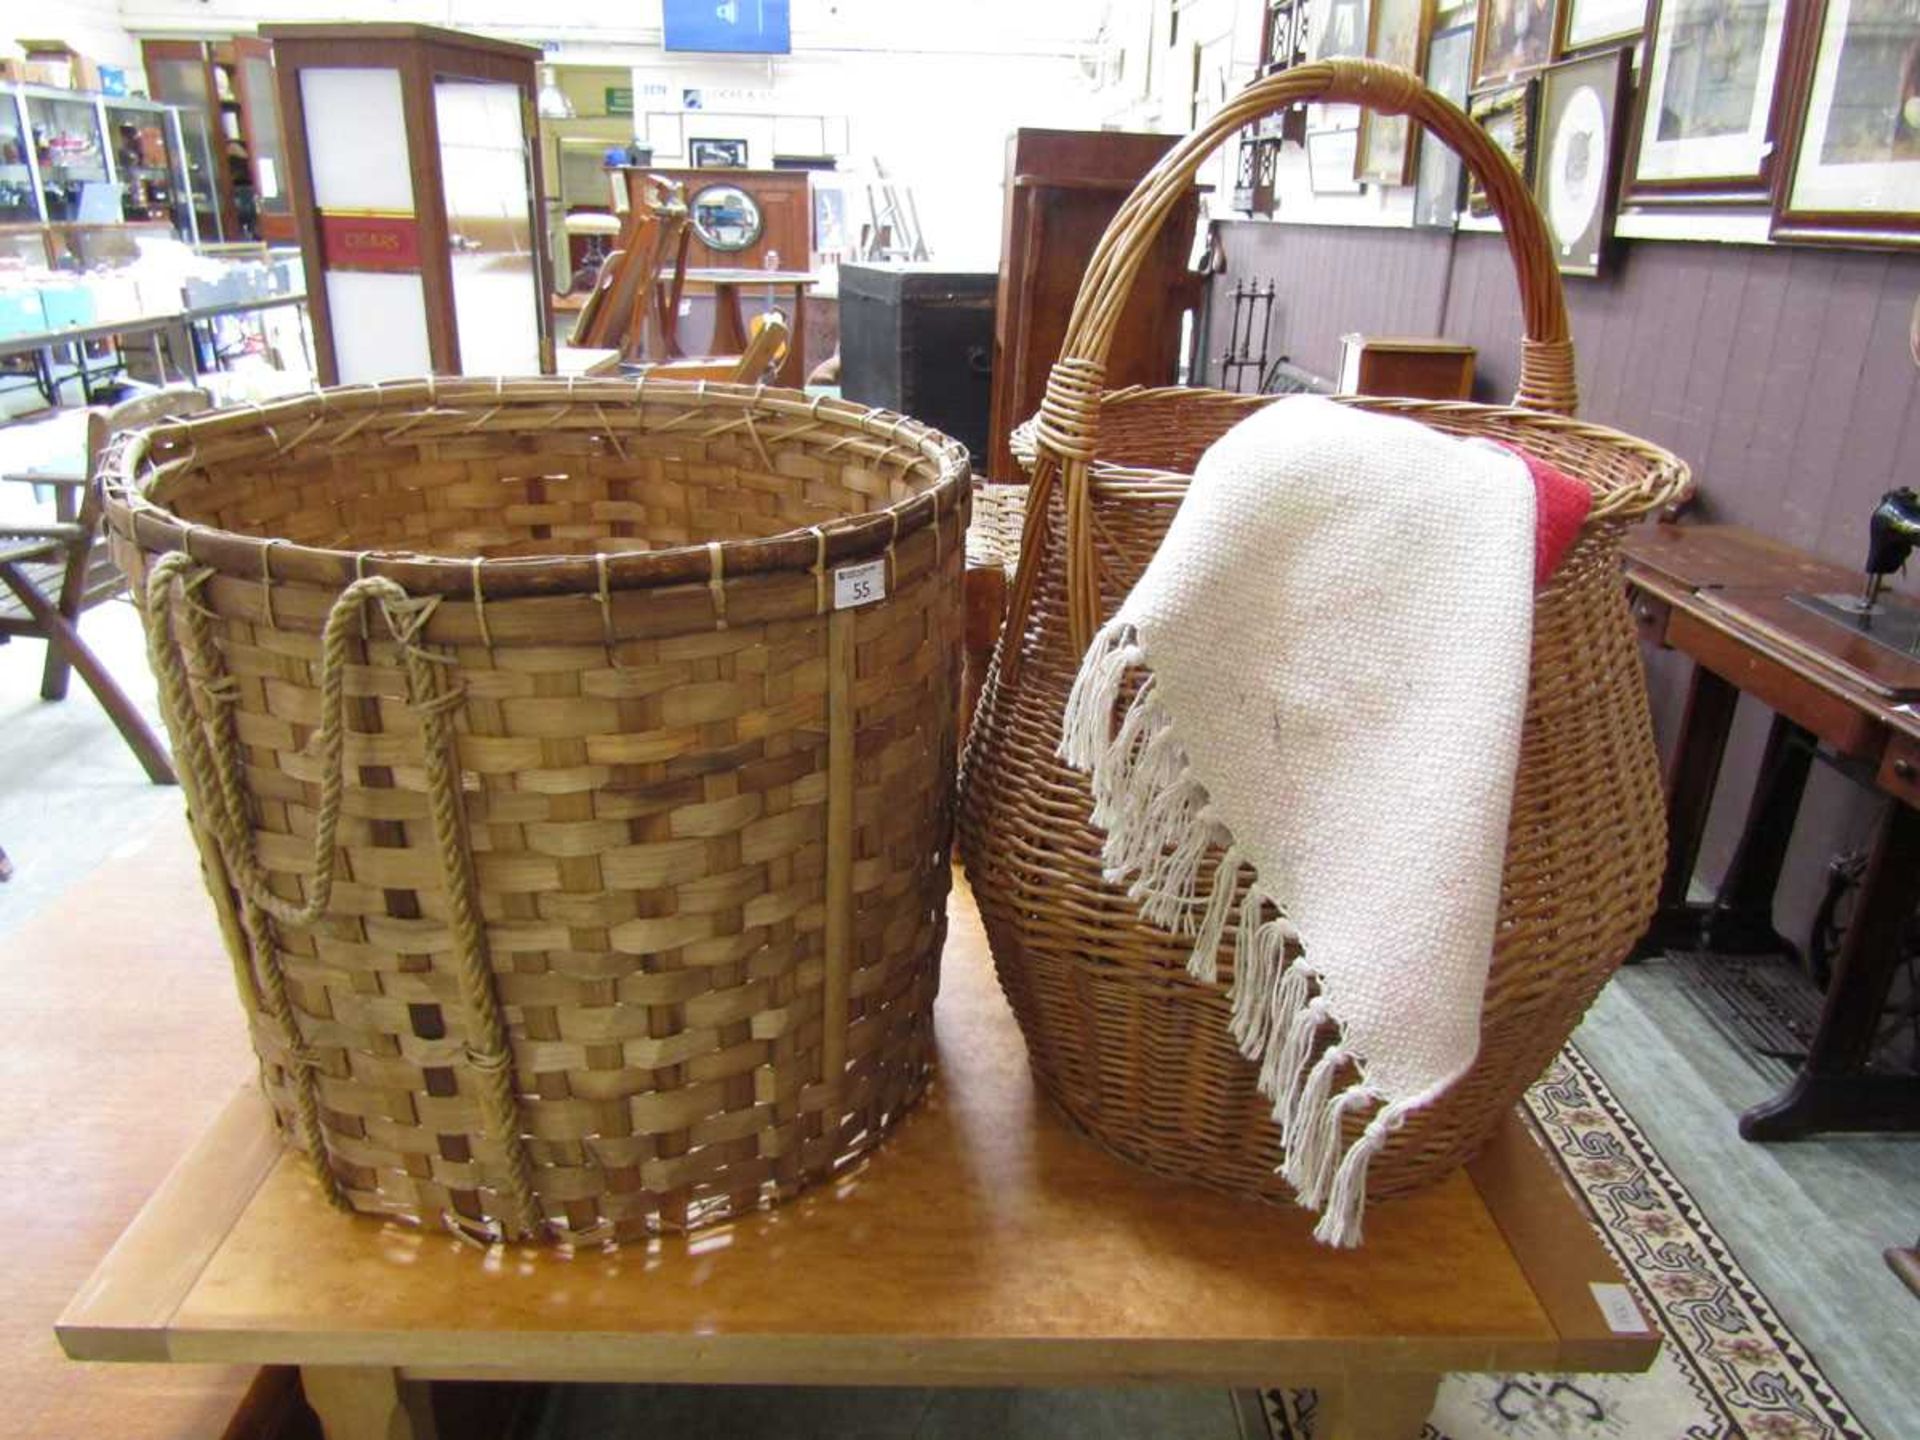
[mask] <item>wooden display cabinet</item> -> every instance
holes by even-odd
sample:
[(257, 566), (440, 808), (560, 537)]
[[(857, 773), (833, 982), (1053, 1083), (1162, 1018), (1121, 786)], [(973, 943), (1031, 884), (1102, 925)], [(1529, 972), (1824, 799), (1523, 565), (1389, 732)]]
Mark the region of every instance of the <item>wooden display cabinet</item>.
[(213, 173), (221, 233), (227, 239), (256, 239), (284, 243), (296, 238), (283, 150), (283, 131), (270, 46), (259, 38), (236, 36), (224, 41), (184, 40), (143, 40), (143, 63), (153, 97), (202, 115), (216, 155)]
[[(1052, 364), (1058, 358), (1085, 268), (1108, 224), (1140, 179), (1181, 137), (1162, 134), (1019, 129), (1008, 140), (986, 473), (994, 480), (1015, 481), (1023, 477), (1009, 444), (1012, 430), (1038, 411)], [(1199, 304), (1200, 282), (1187, 267), (1197, 223), (1200, 190), (1195, 188), (1177, 202), (1152, 247), (1124, 308), (1107, 367), (1106, 387), (1175, 384), (1180, 358), (1181, 314)]]
[(419, 24), (266, 25), (261, 32), (273, 45), (281, 112), (286, 118), (287, 175), (304, 263), (321, 381), (331, 386), (431, 374), (552, 374), (556, 366), (548, 301), (552, 281), (543, 236), (539, 147), (534, 140), (537, 49)]

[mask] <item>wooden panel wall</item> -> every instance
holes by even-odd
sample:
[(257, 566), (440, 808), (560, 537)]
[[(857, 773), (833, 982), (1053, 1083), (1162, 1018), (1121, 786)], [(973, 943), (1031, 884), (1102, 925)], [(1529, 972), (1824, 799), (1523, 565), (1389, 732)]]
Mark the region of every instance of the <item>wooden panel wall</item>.
[[(1692, 463), (1701, 488), (1701, 516), (1748, 525), (1853, 569), (1864, 559), (1866, 515), (1885, 488), (1920, 481), (1920, 372), (1908, 354), (1909, 317), (1920, 291), (1920, 256), (1804, 248), (1633, 242), (1609, 278), (1566, 280), (1585, 417), (1663, 443)], [(1437, 334), (1479, 347), (1478, 399), (1505, 400), (1517, 382), (1520, 316), (1510, 263), (1499, 236), (1230, 222), (1221, 228), (1228, 269), (1213, 285), (1211, 335), (1226, 337), (1231, 319), (1224, 295), (1234, 278), (1277, 282), (1272, 350), (1325, 377), (1337, 370), (1339, 336), (1346, 331)], [(1859, 842), (1872, 804), (1843, 780), (1816, 772), (1780, 899), (1780, 923), (1790, 937), (1803, 938), (1831, 851)], [(1767, 716), (1747, 701), (1723, 773), (1723, 794), (1701, 858), (1705, 877), (1718, 876), (1728, 859), (1743, 809), (1733, 792), (1750, 788)], [(1673, 656), (1655, 656), (1648, 669), (1656, 726), (1666, 743), (1676, 726), (1688, 668)], [(1218, 340), (1209, 345), (1208, 374), (1216, 375)]]
[[(1864, 558), (1864, 519), (1879, 494), (1892, 485), (1920, 481), (1920, 371), (1908, 356), (1908, 321), (1920, 288), (1920, 257), (1802, 248), (1635, 242), (1617, 273), (1605, 280), (1567, 279), (1585, 417), (1666, 444), (1694, 465), (1706, 513), (1758, 529), (1852, 567)], [(1339, 335), (1349, 330), (1440, 335), (1479, 347), (1479, 398), (1504, 399), (1517, 381), (1520, 313), (1504, 242), (1496, 236), (1235, 223), (1224, 226), (1228, 276), (1277, 281), (1273, 351), (1328, 377), (1337, 367)], [(1225, 337), (1230, 320), (1216, 284), (1213, 335)]]

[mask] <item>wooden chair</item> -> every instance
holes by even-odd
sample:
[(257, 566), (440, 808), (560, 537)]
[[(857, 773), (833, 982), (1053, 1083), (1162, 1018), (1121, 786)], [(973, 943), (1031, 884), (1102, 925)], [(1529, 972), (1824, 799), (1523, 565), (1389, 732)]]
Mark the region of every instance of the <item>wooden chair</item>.
[[(629, 361), (662, 360), (672, 355), (670, 316), (676, 316), (690, 234), (688, 212), (680, 186), (649, 176), (642, 202), (629, 211), (618, 245), (605, 257), (599, 279), (576, 320), (570, 342), (578, 348), (617, 349)], [(668, 281), (668, 294), (662, 296), (662, 281)]]
[(765, 383), (784, 361), (790, 341), (790, 331), (785, 318), (775, 310), (753, 317), (749, 342), (744, 352), (736, 357), (712, 357), (671, 360), (641, 367), (639, 372), (651, 377), (679, 380), (707, 380), (741, 384)]
[(18, 637), (43, 639), (49, 646), (40, 690), (43, 698), (54, 701), (65, 697), (71, 670), (79, 672), (155, 784), (172, 784), (176, 779), (166, 747), (82, 638), (76, 622), (84, 609), (119, 592), (126, 583), (99, 541), (102, 506), (98, 470), (109, 440), (119, 432), (206, 409), (210, 402), (205, 392), (191, 387), (176, 387), (135, 398), (116, 407), (89, 413), (87, 476), (74, 520), (0, 527), (0, 581), (8, 593), (0, 595), (0, 643)]

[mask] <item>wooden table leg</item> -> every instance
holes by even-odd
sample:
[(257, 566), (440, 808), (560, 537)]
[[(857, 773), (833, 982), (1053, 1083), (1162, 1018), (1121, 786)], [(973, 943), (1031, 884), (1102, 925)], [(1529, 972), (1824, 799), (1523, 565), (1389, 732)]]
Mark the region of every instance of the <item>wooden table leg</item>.
[(1321, 1387), (1314, 1428), (1315, 1440), (1418, 1440), (1434, 1407), (1440, 1375), (1392, 1373), (1348, 1377), (1341, 1385)]
[(1889, 1267), (1916, 1295), (1920, 1297), (1920, 1243), (1913, 1247), (1893, 1247), (1884, 1252), (1884, 1257)]
[(805, 348), (806, 326), (806, 290), (804, 286), (795, 286), (789, 314), (791, 325), (787, 354), (774, 383), (798, 390), (804, 386), (807, 370)]
[(1718, 954), (1743, 955), (1781, 954), (1797, 959), (1799, 949), (1775, 930), (1772, 917), (1774, 901), (1817, 744), (1813, 734), (1781, 714), (1775, 714), (1761, 760), (1758, 784), (1743, 830), (1717, 896), (1703, 922), (1705, 948)]
[(1667, 776), (1668, 858), (1654, 921), (1634, 952), (1638, 955), (1661, 954), (1670, 944), (1697, 945), (1700, 913), (1688, 905), (1688, 893), (1715, 792), (1723, 756), (1739, 697), (1738, 688), (1702, 665), (1694, 665), (1679, 735)]
[(1738, 1130), (1747, 1140), (1786, 1140), (1830, 1130), (1913, 1130), (1920, 1127), (1920, 1077), (1868, 1073), (1864, 1070), (1899, 955), (1902, 929), (1914, 911), (1920, 883), (1920, 812), (1892, 800), (1881, 822), (1859, 893), (1858, 905), (1833, 971), (1817, 1027), (1802, 1068), (1785, 1092), (1743, 1113)]
[[(744, 352), (748, 339), (740, 292), (741, 282), (715, 280), (712, 284), (714, 310), (712, 338), (707, 349), (708, 354), (716, 356), (735, 356)], [(750, 279), (751, 272), (743, 272), (743, 276)]]
[(71, 667), (79, 672), (155, 784), (172, 784), (177, 782), (166, 747), (131, 701), (81, 639), (77, 628), (15, 566), (0, 564), (0, 583), (6, 584), (46, 632), (49, 644), (60, 648)]
[(326, 1440), (436, 1440), (427, 1383), (403, 1380), (395, 1370), (383, 1367), (302, 1366), (301, 1383), (308, 1402), (318, 1417)]

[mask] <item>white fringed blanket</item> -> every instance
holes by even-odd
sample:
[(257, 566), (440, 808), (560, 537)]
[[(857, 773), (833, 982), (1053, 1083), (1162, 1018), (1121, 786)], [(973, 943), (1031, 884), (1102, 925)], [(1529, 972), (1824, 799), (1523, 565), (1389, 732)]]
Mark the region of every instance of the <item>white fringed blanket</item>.
[[(1274, 403), (1235, 427), (1206, 453), (1158, 555), (1086, 656), (1064, 715), (1061, 757), (1089, 773), (1108, 879), (1128, 886), (1146, 921), (1195, 937), (1190, 973), (1213, 981), (1222, 937), (1234, 937), (1233, 1035), (1259, 1072), (1288, 1149), (1283, 1173), (1304, 1206), (1324, 1212), (1314, 1235), (1331, 1245), (1359, 1244), (1367, 1165), (1409, 1112), (1436, 1099), (1475, 1059), (1529, 674), (1535, 557), (1536, 477), (1515, 452), (1306, 396)], [(1342, 1117), (1375, 1108), (1360, 1138), (1339, 1154)], [(1128, 670), (1149, 672), (1115, 730), (1115, 712)], [(1210, 891), (1199, 876), (1213, 846), (1225, 853)], [(1344, 1091), (1332, 1087), (1347, 1061), (1360, 1077)], [(1330, 1027), (1334, 1044), (1315, 1062), (1316, 1041)], [(1301, 945), (1300, 961), (1284, 963), (1289, 938)]]

